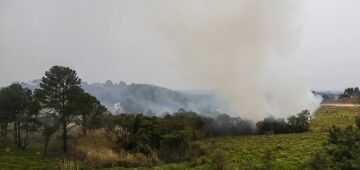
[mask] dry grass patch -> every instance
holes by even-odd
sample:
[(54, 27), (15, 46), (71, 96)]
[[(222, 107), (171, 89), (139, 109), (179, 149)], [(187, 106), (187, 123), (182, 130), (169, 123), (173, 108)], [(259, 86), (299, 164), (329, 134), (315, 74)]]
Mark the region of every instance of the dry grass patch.
[(114, 166), (118, 164), (119, 158), (118, 154), (114, 152), (110, 146), (109, 142), (106, 139), (103, 132), (99, 131), (92, 131), (94, 132), (90, 133), (85, 137), (80, 137), (75, 141), (74, 142), (73, 147), (72, 145), (74, 151), (72, 154), (79, 158), (84, 160), (91, 165), (97, 167), (109, 167)]
[[(107, 139), (104, 132), (99, 130), (88, 134), (86, 137), (80, 137), (74, 142), (72, 155), (77, 158), (83, 160), (93, 167), (113, 167), (117, 166), (124, 167), (152, 167), (160, 164), (160, 161), (156, 153), (152, 153), (148, 155), (145, 155), (141, 153), (134, 153), (128, 152), (124, 150), (118, 149), (115, 151), (113, 146), (119, 145)], [(120, 146), (116, 148), (122, 148)]]

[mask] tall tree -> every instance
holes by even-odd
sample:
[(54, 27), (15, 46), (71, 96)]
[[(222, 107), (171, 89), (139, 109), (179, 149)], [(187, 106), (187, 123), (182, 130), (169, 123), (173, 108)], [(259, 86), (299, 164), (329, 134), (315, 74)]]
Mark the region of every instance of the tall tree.
[(2, 138), (7, 139), (8, 125), (9, 124), (11, 119), (11, 115), (7, 107), (6, 97), (5, 92), (3, 87), (1, 90), (0, 88), (0, 119), (1, 133), (1, 137), (4, 137)]
[(63, 151), (67, 153), (67, 127), (69, 123), (73, 122), (75, 116), (76, 116), (74, 104), (76, 99), (74, 96), (78, 95), (79, 89), (81, 89), (81, 79), (77, 76), (76, 72), (68, 67), (58, 66), (54, 66), (48, 71), (46, 71), (45, 75), (42, 79), (42, 83), (40, 84), (40, 88), (35, 91), (37, 97), (43, 108), (47, 110), (47, 113), (58, 117), (58, 119), (62, 127), (62, 135)]
[(33, 117), (37, 112), (36, 102), (33, 98), (31, 90), (24, 88), (19, 84), (16, 83), (2, 89), (0, 94), (1, 122), (3, 126), (4, 136), (6, 137), (7, 133), (7, 129), (8, 123), (13, 122), (14, 124), (13, 129), (14, 139), (14, 143), (20, 148), (25, 148), (25, 140), (22, 140), (22, 130), (25, 130), (26, 135), (27, 134), (30, 124), (34, 120)]

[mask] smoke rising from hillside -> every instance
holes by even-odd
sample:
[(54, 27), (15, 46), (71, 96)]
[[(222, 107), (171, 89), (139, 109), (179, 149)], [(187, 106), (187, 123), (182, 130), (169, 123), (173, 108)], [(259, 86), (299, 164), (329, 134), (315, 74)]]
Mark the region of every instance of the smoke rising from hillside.
[[(224, 102), (229, 104), (233, 115), (253, 119), (260, 119), (268, 114), (284, 117), (306, 109), (314, 109), (320, 104), (311, 92), (307, 82), (297, 72), (302, 69), (288, 66), (287, 59), (297, 47), (299, 31), (298, 15), (301, 7), (293, 0), (129, 0), (119, 0), (99, 1), (95, 0), (59, 1), (37, 0), (32, 1), (10, 0), (0, 2), (0, 58), (1, 56), (0, 69), (1, 84), (5, 85), (14, 80), (23, 81), (38, 78), (53, 65), (65, 65), (77, 70), (82, 79), (92, 82), (103, 81), (108, 79), (153, 84), (178, 89), (214, 89)], [(314, 60), (314, 63), (322, 63), (322, 60)], [(342, 46), (351, 46), (344, 42)]]
[(295, 49), (298, 42), (299, 28), (297, 17), (299, 10), (298, 4), (293, 0), (249, 0), (231, 1), (203, 0), (195, 1), (191, 0), (169, 1), (158, 0), (149, 2), (144, 9), (146, 19), (155, 25), (155, 29), (159, 30), (168, 41), (183, 65), (183, 69), (188, 71), (190, 80), (212, 87), (229, 105), (234, 115), (256, 120), (260, 119), (269, 114), (282, 117), (297, 113), (304, 109), (309, 109), (313, 111), (319, 106), (319, 101), (312, 93), (306, 82), (296, 73), (296, 69), (289, 69), (285, 62)]

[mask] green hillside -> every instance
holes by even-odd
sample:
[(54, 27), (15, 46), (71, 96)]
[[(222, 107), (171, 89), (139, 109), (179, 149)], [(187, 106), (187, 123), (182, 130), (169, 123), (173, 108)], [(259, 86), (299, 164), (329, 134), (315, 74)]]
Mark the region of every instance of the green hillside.
[[(299, 169), (311, 159), (317, 151), (321, 150), (323, 144), (326, 140), (327, 136), (327, 131), (332, 125), (336, 125), (340, 127), (346, 127), (354, 124), (356, 116), (360, 116), (360, 109), (355, 107), (322, 107), (319, 108), (310, 124), (310, 132), (306, 133), (273, 135), (251, 136), (227, 137), (217, 138), (213, 139), (217, 146), (225, 151), (227, 159), (229, 160), (229, 165), (238, 169), (247, 169), (251, 165), (257, 167), (261, 167), (261, 160), (265, 153), (268, 152), (274, 153), (276, 157), (275, 161), (277, 165), (277, 169), (282, 169), (286, 170), (295, 169)], [(184, 164), (180, 164), (179, 169), (183, 169)], [(200, 166), (199, 169), (203, 169)], [(210, 140), (205, 141), (209, 142)]]

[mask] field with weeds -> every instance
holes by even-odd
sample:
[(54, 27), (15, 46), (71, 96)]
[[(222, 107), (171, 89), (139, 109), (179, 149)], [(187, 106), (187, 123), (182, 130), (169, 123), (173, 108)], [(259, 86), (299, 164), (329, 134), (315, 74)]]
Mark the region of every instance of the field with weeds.
[(249, 169), (261, 167), (265, 153), (274, 154), (274, 162), (276, 165), (276, 169), (297, 169), (309, 161), (315, 153), (321, 149), (322, 144), (326, 139), (326, 133), (301, 133), (299, 134), (268, 135), (256, 136), (248, 136), (215, 138), (213, 142), (217, 144), (225, 152), (228, 163), (231, 167), (238, 167), (238, 169)]
[(355, 123), (355, 118), (359, 116), (360, 116), (360, 108), (358, 107), (335, 107), (328, 106), (324, 107), (320, 107), (316, 113), (315, 117), (310, 123), (310, 130), (314, 132), (327, 132), (329, 128), (330, 128), (334, 125), (338, 126), (339, 127), (344, 128), (348, 126), (356, 124)]
[[(345, 127), (353, 124), (356, 117), (360, 115), (359, 108), (345, 107), (321, 107), (317, 112), (315, 117), (311, 122), (310, 127), (310, 132), (294, 134), (268, 135), (228, 137), (222, 137), (204, 140), (201, 142), (207, 144), (212, 143), (223, 152), (226, 164), (234, 169), (249, 169), (261, 167), (267, 155), (273, 155), (273, 159), (277, 169), (299, 169), (311, 159), (315, 153), (320, 150), (327, 137), (326, 131), (334, 124), (341, 127)], [(28, 151), (18, 151), (1, 143), (0, 148), (0, 169), (10, 169), (14, 170), (19, 169), (61, 169), (61, 159), (51, 158), (45, 161), (40, 154), (43, 145), (35, 143), (30, 145)], [(211, 165), (208, 163), (202, 164), (198, 164), (187, 162), (176, 164), (165, 164), (161, 166), (153, 168), (158, 170), (167, 169), (210, 169)], [(93, 158), (93, 163), (102, 157), (93, 154), (91, 149), (86, 149), (92, 145), (105, 145), (105, 143), (90, 141), (90, 139), (83, 139), (76, 142), (81, 146), (80, 148), (88, 152), (88, 156)], [(85, 162), (78, 166), (82, 169), (91, 169), (88, 163)], [(103, 170), (113, 170), (132, 169), (134, 168), (106, 168)], [(211, 155), (208, 155), (206, 159), (212, 161)], [(58, 144), (52, 143), (53, 147)], [(139, 169), (150, 169), (148, 168), (136, 168)], [(121, 160), (121, 155), (120, 158), (115, 158)], [(106, 155), (112, 155), (108, 153)]]

